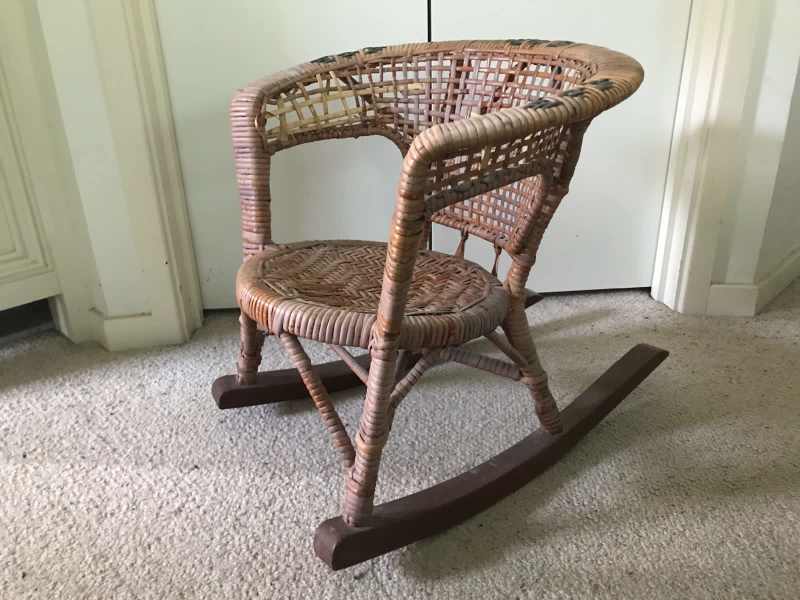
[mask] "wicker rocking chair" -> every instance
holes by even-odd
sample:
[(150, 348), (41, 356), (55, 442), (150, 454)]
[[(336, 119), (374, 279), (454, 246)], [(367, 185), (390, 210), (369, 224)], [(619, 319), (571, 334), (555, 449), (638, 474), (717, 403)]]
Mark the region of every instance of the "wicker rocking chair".
[[(586, 127), (595, 116), (630, 96), (642, 81), (643, 71), (635, 60), (610, 50), (572, 42), (517, 39), (512, 40), (426, 43), (370, 48), (320, 58), (249, 85), (235, 96), (231, 105), (232, 134), (241, 204), (244, 263), (236, 278), (236, 296), (241, 309), (241, 347), (237, 374), (218, 378), (212, 391), (221, 409), (311, 396), (343, 464), (346, 485), (341, 516), (323, 522), (317, 529), (314, 550), (332, 569), (342, 568), (395, 549), (456, 524), (516, 490), (551, 465), (634, 389), (668, 354), (644, 344), (636, 345), (561, 413), (557, 407), (531, 337), (524, 309), (536, 298), (525, 288), (543, 233), (570, 184)], [(434, 487), (376, 507), (373, 502), (381, 458), (397, 407), (426, 370), (450, 360), (519, 382), (528, 387), (541, 428), (488, 462)], [(353, 241), (318, 241), (276, 245), (271, 237), (269, 173), (273, 153), (314, 140), (379, 135), (394, 141), (403, 156), (388, 244)], [(510, 270), (503, 283), (491, 272), (462, 258), (469, 235), (485, 240), (512, 257)], [(352, 439), (340, 420), (328, 393), (357, 385), (367, 386), (360, 426)], [(264, 335), (276, 336), (296, 370), (258, 372)], [(462, 240), (453, 256), (430, 250), (431, 222), (460, 230)], [(313, 366), (299, 340), (306, 338), (331, 345), (342, 361)], [(481, 355), (464, 345), (485, 336), (509, 359)], [(365, 348), (369, 353), (356, 357), (346, 347)]]

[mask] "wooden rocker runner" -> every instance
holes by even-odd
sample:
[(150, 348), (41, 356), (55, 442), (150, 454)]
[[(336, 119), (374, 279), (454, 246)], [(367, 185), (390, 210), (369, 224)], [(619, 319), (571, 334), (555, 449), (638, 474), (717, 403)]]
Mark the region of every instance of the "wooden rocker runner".
[[(647, 345), (636, 345), (561, 413), (557, 408), (528, 327), (524, 308), (534, 299), (524, 288), (544, 232), (570, 184), (586, 128), (594, 117), (630, 96), (643, 80), (642, 67), (630, 57), (605, 49), (571, 42), (518, 39), (513, 40), (427, 43), (367, 48), (318, 59), (254, 83), (238, 92), (231, 104), (232, 133), (241, 203), (244, 262), (236, 278), (236, 295), (241, 311), (241, 346), (237, 374), (217, 379), (212, 390), (220, 407), (225, 408), (311, 396), (343, 465), (345, 485), (341, 516), (322, 522), (313, 543), (317, 554), (334, 569), (346, 567), (436, 533), (470, 517), (525, 484), (558, 459), (642, 381), (668, 354)], [(397, 409), (426, 370), (452, 360), (527, 386), (541, 428), (491, 460), (455, 478), (412, 495), (377, 506), (373, 502), (382, 455)], [(282, 245), (271, 240), (269, 175), (272, 154), (313, 140), (381, 135), (396, 143), (403, 156), (388, 244), (354, 241), (313, 241)], [(497, 260), (491, 272), (462, 258), (469, 235), (487, 241), (512, 258), (505, 281), (496, 278)], [(344, 427), (328, 393), (356, 385), (366, 386), (362, 417), (353, 437)], [(264, 335), (276, 336), (297, 371), (258, 372)], [(461, 241), (453, 256), (430, 250), (431, 222), (460, 230)], [(331, 345), (342, 361), (314, 367), (300, 343), (303, 338)], [(486, 337), (504, 358), (482, 355), (466, 344)], [(369, 353), (356, 358), (348, 348), (365, 348)]]

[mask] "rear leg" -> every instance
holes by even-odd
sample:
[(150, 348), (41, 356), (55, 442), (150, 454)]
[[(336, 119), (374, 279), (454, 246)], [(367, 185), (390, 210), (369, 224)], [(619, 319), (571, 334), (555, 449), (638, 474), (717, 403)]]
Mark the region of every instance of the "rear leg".
[(258, 329), (256, 322), (252, 319), (242, 310), (239, 317), (240, 327), (240, 350), (237, 365), (237, 383), (241, 385), (251, 385), (255, 383), (262, 357), (261, 353), (265, 337), (264, 333)]

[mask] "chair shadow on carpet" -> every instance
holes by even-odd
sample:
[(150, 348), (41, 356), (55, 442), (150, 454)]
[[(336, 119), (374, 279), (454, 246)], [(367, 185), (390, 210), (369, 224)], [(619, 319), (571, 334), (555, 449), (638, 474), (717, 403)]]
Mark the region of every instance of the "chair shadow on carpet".
[[(790, 372), (772, 380), (771, 387), (758, 386), (734, 379), (709, 391), (702, 377), (675, 385), (670, 361), (680, 360), (680, 346), (667, 361), (565, 458), (531, 483), (483, 513), (445, 533), (412, 545), (398, 557), (402, 568), (417, 578), (434, 580), (460, 574), (465, 575), (501, 562), (519, 546), (541, 547), (542, 551), (553, 551), (551, 538), (592, 528), (607, 529), (634, 517), (646, 521), (654, 514), (665, 516), (674, 511), (700, 511), (730, 503), (743, 496), (770, 496), (800, 492), (800, 463), (776, 460), (775, 456), (800, 456), (800, 439), (794, 433), (800, 420), (796, 403), (790, 402), (789, 389), (800, 389), (800, 374)], [(579, 478), (600, 473), (609, 465), (634, 465), (611, 473), (618, 478), (607, 485), (627, 487), (635, 498), (636, 510), (624, 498), (612, 507), (579, 513), (567, 510), (549, 521), (537, 518), (563, 489), (579, 483)], [(748, 434), (751, 440), (744, 454), (753, 454), (753, 444), (766, 446), (758, 458), (746, 464), (739, 463), (735, 449), (731, 455), (702, 452), (704, 443), (713, 444), (718, 435), (743, 442)], [(649, 329), (623, 331), (609, 344), (598, 345), (598, 352), (609, 355), (609, 364), (619, 354), (617, 346), (624, 346), (629, 339), (644, 339), (659, 346), (659, 338), (670, 337), (669, 327), (655, 333)], [(783, 354), (788, 363), (800, 364), (800, 346), (781, 340), (763, 339), (753, 352), (765, 355)], [(579, 368), (567, 369), (554, 365), (559, 380), (579, 381), (583, 389), (596, 375)], [(547, 346), (561, 356), (572, 346), (585, 343), (584, 337), (551, 339)], [(584, 505), (592, 498), (573, 498)], [(787, 419), (787, 409), (791, 410), (795, 421)], [(686, 339), (703, 332), (687, 332)], [(577, 566), (563, 565), (567, 572)]]

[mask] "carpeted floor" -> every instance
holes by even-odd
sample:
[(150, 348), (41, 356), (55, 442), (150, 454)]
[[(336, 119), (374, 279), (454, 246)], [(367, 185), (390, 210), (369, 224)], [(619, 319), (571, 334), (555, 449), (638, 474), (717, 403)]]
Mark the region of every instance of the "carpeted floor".
[[(759, 317), (747, 320), (678, 316), (637, 291), (551, 297), (528, 311), (555, 389), (563, 405), (634, 343), (642, 340), (671, 350), (672, 356), (564, 460), (527, 487), (471, 521), (444, 534), (343, 572), (332, 573), (313, 556), (311, 542), (317, 522), (336, 513), (340, 485), (336, 460), (310, 403), (303, 402), (218, 412), (208, 391), (215, 376), (231, 371), (237, 350), (235, 314), (216, 314), (185, 346), (112, 354), (90, 345), (75, 346), (51, 331), (8, 343), (0, 349), (0, 598), (437, 598), (786, 598), (800, 597), (800, 282), (796, 282)], [(404, 494), (465, 470), (521, 438), (535, 423), (524, 388), (455, 365), (431, 372), (404, 403), (389, 443), (379, 493), (382, 500)], [(359, 393), (336, 395), (344, 420), (351, 425), (358, 419)], [(287, 366), (269, 344), (266, 363)]]

